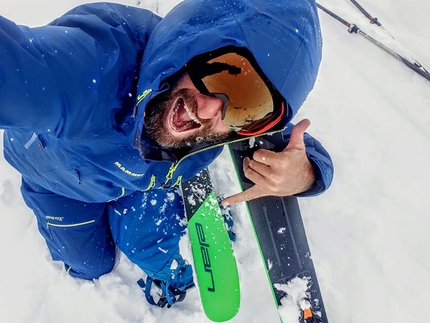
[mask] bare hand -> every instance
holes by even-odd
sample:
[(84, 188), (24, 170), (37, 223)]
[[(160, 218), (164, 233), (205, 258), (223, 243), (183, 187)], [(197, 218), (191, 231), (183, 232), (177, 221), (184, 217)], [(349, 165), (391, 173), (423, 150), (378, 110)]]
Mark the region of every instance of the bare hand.
[(223, 200), (222, 204), (225, 206), (251, 200), (265, 196), (288, 196), (300, 193), (309, 189), (315, 181), (315, 174), (312, 166), (306, 155), (306, 150), (303, 136), (310, 123), (309, 119), (304, 119), (295, 125), (291, 133), (289, 142), (287, 146), (283, 151), (278, 153), (263, 149), (258, 150), (253, 154), (253, 159), (245, 158), (243, 164), (244, 175), (256, 185), (244, 191)]

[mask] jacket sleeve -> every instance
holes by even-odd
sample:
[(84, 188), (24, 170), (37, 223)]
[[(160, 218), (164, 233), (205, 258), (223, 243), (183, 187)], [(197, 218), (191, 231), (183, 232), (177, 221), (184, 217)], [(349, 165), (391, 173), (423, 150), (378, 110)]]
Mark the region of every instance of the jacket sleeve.
[[(295, 195), (298, 197), (315, 196), (320, 194), (327, 190), (330, 186), (332, 182), (334, 173), (334, 166), (331, 158), (329, 154), (320, 142), (307, 133), (304, 133), (304, 140), (306, 148), (306, 153), (315, 171), (316, 176), (316, 180), (313, 186), (309, 190), (302, 193)], [(289, 123), (284, 133), (284, 137), (287, 145), (288, 144), (290, 135), (294, 124)]]
[(147, 10), (113, 4), (99, 3), (77, 7), (46, 26), (35, 28), (20, 26), (0, 16), (0, 128), (47, 133), (59, 135), (69, 131), (68, 127), (78, 127), (72, 123), (79, 116), (79, 120), (89, 120), (79, 127), (84, 129), (94, 123), (98, 116), (107, 114), (100, 107), (114, 100), (120, 101), (117, 97), (130, 95), (128, 88), (126, 93), (118, 93), (125, 84), (130, 84), (139, 70), (135, 67), (142, 55), (149, 35), (161, 19)]

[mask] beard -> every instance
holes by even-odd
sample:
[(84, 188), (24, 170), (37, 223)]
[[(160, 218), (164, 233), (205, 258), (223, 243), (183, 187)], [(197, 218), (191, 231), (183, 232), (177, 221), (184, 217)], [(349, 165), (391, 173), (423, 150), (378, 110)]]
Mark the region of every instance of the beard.
[[(184, 88), (177, 90), (173, 88), (161, 94), (150, 100), (146, 107), (145, 114), (145, 130), (148, 136), (164, 148), (179, 149), (193, 146), (198, 144), (205, 143), (211, 144), (226, 139), (231, 135), (231, 131), (218, 133), (214, 133), (211, 127), (213, 123), (212, 119), (202, 119), (197, 116), (198, 104), (194, 96), (190, 94), (191, 90)], [(172, 102), (180, 95), (191, 110), (200, 125), (199, 129), (191, 133), (186, 137), (177, 138), (166, 128), (166, 117), (170, 110)]]

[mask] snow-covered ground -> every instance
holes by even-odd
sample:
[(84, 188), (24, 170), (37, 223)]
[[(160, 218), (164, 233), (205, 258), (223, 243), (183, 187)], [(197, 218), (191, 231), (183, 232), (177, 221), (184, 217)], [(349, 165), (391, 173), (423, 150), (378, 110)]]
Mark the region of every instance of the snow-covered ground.
[[(335, 181), (329, 191), (319, 197), (299, 200), (329, 319), (331, 323), (396, 322), (430, 321), (430, 314), (427, 309), (430, 287), (430, 236), (429, 198), (430, 174), (427, 164), (430, 156), (430, 83), (360, 36), (347, 33), (345, 26), (321, 12), (324, 41), (324, 56), (317, 85), (295, 119), (308, 118), (313, 122), (309, 132), (321, 141), (330, 152), (336, 167)], [(95, 282), (85, 282), (72, 279), (63, 272), (61, 265), (51, 261), (43, 240), (38, 233), (32, 213), (23, 203), (19, 192), (20, 176), (2, 159), (0, 163), (0, 213), (3, 220), (0, 229), (0, 246), (2, 262), (0, 269), (0, 322), (143, 322), (196, 323), (207, 322), (200, 308), (196, 288), (190, 292), (185, 302), (168, 310), (150, 307), (135, 282), (141, 275), (139, 270), (121, 255), (114, 271)], [(397, 0), (359, 1), (397, 39), (397, 43), (365, 18), (348, 0), (319, 0), (322, 4), (360, 27), (367, 33), (396, 48), (403, 45), (415, 59), (430, 68), (430, 37), (427, 26), (430, 3), (426, 0), (401, 1)], [(263, 287), (259, 288), (259, 265), (257, 251), (244, 248), (252, 235), (239, 218), (236, 228), (242, 274), (246, 279), (242, 310), (232, 322), (277, 322), (264, 308), (271, 303)], [(45, 24), (83, 1), (1, 0), (0, 14), (22, 24), (33, 26)], [(123, 0), (118, 2), (151, 9), (163, 16), (178, 0)], [(228, 168), (228, 158), (221, 158), (214, 166), (214, 171)], [(298, 322), (294, 317), (287, 317), (284, 322)], [(257, 315), (247, 314), (248, 309)]]

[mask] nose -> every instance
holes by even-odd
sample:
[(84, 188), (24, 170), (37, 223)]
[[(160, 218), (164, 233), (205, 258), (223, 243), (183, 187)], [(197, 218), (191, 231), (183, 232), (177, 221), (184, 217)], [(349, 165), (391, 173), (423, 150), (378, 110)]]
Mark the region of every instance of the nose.
[(221, 119), (225, 103), (224, 100), (217, 96), (203, 94), (199, 93), (197, 96), (198, 109), (197, 113), (199, 118), (204, 119), (212, 119), (218, 117)]

